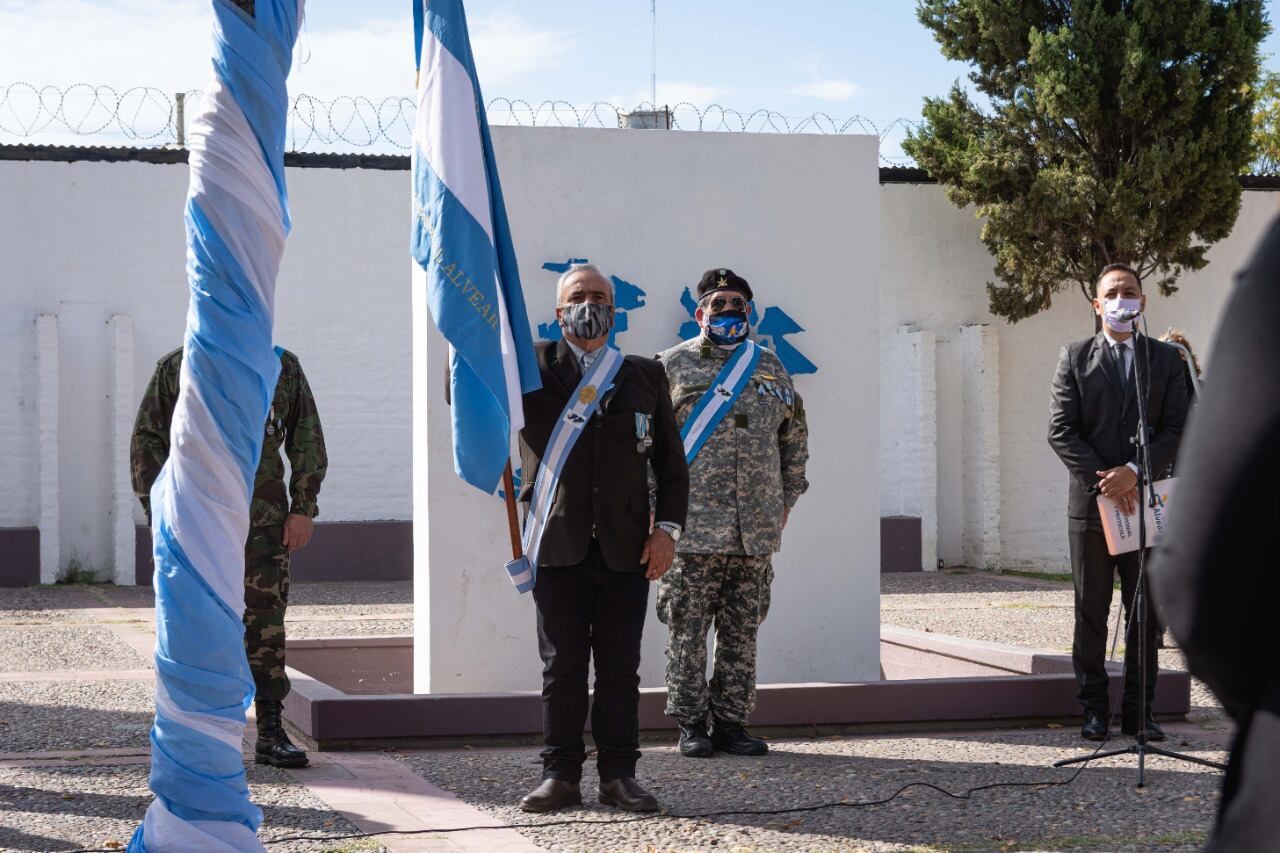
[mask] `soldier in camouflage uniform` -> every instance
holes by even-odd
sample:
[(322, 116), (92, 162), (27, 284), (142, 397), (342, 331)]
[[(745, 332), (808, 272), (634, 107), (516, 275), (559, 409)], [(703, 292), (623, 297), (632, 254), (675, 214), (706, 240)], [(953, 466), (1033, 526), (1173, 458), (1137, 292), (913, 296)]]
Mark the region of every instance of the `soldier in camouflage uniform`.
[[(250, 508), (250, 529), (245, 551), (245, 646), (256, 688), (255, 706), (258, 731), (256, 763), (285, 767), (307, 766), (307, 754), (291, 743), (282, 725), (281, 706), (291, 687), (285, 669), (285, 616), (288, 596), (290, 551), (305, 546), (311, 538), (319, 490), (327, 468), (327, 455), (316, 403), (299, 361), (292, 352), (279, 348), (281, 371), (264, 431), (263, 447)], [(170, 425), (177, 400), (183, 352), (179, 348), (160, 359), (140, 406), (131, 441), (132, 484), (151, 522), (150, 491), (169, 455)], [(286, 488), (282, 447), (288, 457), (292, 476)]]
[[(678, 542), (675, 563), (659, 584), (656, 612), (669, 629), (666, 713), (679, 722), (681, 754), (703, 758), (717, 751), (741, 755), (762, 755), (768, 747), (743, 727), (755, 704), (757, 630), (768, 613), (773, 575), (771, 555), (780, 548), (781, 533), (791, 508), (809, 485), (805, 476), (808, 433), (803, 405), (785, 368), (774, 353), (764, 349), (751, 379), (689, 466), (690, 491), (688, 521)], [(752, 293), (748, 282), (725, 268), (708, 271), (698, 286), (700, 336), (657, 355), (668, 375), (677, 422), (683, 425), (741, 341), (745, 340)], [(710, 686), (706, 678), (706, 635), (715, 622), (715, 656)]]

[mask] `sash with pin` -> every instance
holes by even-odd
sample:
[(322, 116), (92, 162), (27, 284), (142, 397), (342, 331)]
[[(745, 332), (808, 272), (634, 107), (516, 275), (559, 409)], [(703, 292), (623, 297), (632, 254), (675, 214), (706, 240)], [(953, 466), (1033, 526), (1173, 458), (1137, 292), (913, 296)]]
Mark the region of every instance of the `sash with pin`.
[(682, 428), (681, 435), (687, 463), (691, 464), (705, 443), (731, 409), (753, 374), (761, 356), (761, 348), (755, 342), (747, 340), (740, 345), (722, 368), (711, 386), (698, 402)]
[(600, 399), (609, 387), (624, 361), (624, 355), (615, 347), (607, 346), (601, 349), (570, 398), (550, 436), (539, 467), (523, 531), (523, 546), (524, 556), (507, 564), (507, 571), (518, 592), (528, 592), (535, 585), (540, 544), (551, 509), (564, 464), (586, 425), (599, 406)]

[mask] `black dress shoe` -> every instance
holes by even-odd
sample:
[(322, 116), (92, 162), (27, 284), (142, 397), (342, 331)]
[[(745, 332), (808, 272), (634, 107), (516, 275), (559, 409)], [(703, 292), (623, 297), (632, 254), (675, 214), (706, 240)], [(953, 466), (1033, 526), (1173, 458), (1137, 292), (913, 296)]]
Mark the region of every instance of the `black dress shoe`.
[(282, 702), (267, 700), (255, 700), (255, 710), (258, 734), (255, 746), (255, 763), (283, 768), (301, 768), (309, 765), (309, 760), (305, 752), (292, 743), (284, 728), (282, 718)]
[(679, 750), (682, 755), (689, 757), (711, 757), (714, 752), (712, 741), (708, 733), (707, 725), (705, 719), (688, 725), (679, 724)]
[(768, 753), (768, 747), (765, 741), (751, 736), (740, 723), (716, 719), (712, 731), (712, 743), (715, 750), (733, 755), (748, 756), (759, 756)]
[(1109, 728), (1105, 716), (1095, 712), (1085, 711), (1084, 722), (1081, 731), (1081, 737), (1086, 740), (1093, 741), (1103, 741), (1109, 736)]
[(614, 806), (629, 812), (656, 812), (659, 808), (656, 798), (639, 785), (633, 777), (622, 777), (608, 781), (601, 781), (598, 800), (602, 804)]
[(580, 784), (552, 778), (546, 778), (536, 788), (521, 799), (519, 805), (523, 811), (540, 813), (554, 811), (570, 805), (581, 805)]
[[(1147, 713), (1145, 728), (1145, 741), (1150, 742), (1160, 742), (1165, 740), (1165, 734), (1150, 712)], [(1126, 735), (1137, 736), (1139, 729), (1136, 719), (1123, 720), (1121, 730)]]

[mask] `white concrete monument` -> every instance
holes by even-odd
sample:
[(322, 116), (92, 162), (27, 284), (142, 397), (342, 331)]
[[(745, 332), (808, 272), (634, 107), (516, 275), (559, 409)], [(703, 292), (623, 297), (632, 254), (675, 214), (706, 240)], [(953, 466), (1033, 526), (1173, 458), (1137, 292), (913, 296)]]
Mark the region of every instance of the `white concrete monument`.
[[(872, 136), (768, 135), (542, 128), (494, 128), (493, 135), (534, 338), (554, 334), (554, 283), (563, 264), (585, 258), (616, 279), (618, 345), (625, 353), (651, 355), (689, 336), (692, 303), (681, 298), (710, 266), (729, 266), (752, 282), (759, 318), (755, 330), (794, 373), (811, 423), (809, 488), (792, 515), (775, 566), (772, 609), (760, 632), (760, 683), (873, 681), (879, 677), (879, 579), (878, 144)], [(421, 275), (413, 288), (413, 490), (415, 533), (415, 693), (534, 691), (542, 686), (532, 597), (516, 594), (503, 568), (510, 550), (503, 503), (462, 483), (453, 472), (450, 417), (444, 396), (447, 350), (428, 316)], [(641, 666), (642, 686), (659, 688), (664, 682), (666, 630), (652, 610), (652, 592)]]

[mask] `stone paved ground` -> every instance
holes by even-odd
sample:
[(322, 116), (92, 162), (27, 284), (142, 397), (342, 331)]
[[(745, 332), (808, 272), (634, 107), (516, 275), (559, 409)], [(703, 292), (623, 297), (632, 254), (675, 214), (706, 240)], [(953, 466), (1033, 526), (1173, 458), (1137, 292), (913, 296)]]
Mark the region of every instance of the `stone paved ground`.
[[(780, 851), (1195, 850), (1211, 825), (1219, 780), (1215, 772), (1153, 758), (1145, 791), (1135, 791), (1132, 759), (1114, 759), (1089, 767), (1071, 784), (989, 790), (958, 801), (931, 790), (915, 788), (889, 804), (764, 815), (747, 812), (883, 798), (909, 782), (926, 781), (952, 791), (1001, 781), (1065, 782), (1073, 775), (1048, 765), (1084, 748), (1073, 728), (1023, 730), (840, 735), (772, 740), (772, 754), (762, 760), (721, 757), (701, 761), (680, 758), (668, 738), (646, 742), (640, 772), (673, 816), (742, 808), (742, 813), (717, 817), (664, 817), (621, 823), (609, 822), (617, 813), (591, 803), (593, 776), (586, 775), (588, 806), (545, 819), (523, 815), (512, 805), (538, 778), (537, 749), (529, 746), (400, 751), (391, 755), (402, 765), (497, 819), (523, 824), (522, 835), (544, 849), (559, 851)], [(147, 734), (152, 712), (148, 650), (153, 641), (150, 591), (105, 586), (0, 590), (0, 850), (53, 851), (95, 848), (126, 839), (147, 805)], [(980, 639), (1054, 649), (1069, 647), (1071, 589), (1064, 583), (982, 573), (885, 576), (881, 584), (884, 623)], [(249, 784), (265, 815), (262, 833), (270, 851), (444, 850), (456, 836), (433, 836), (410, 847), (404, 839), (340, 840), (357, 829), (291, 774), (250, 765)], [(314, 637), (404, 633), (411, 626), (410, 583), (295, 584), (290, 615), (291, 635)], [(1174, 747), (1218, 758), (1229, 728), (1213, 698), (1197, 686), (1192, 722), (1171, 727)], [(1177, 651), (1162, 652), (1164, 666), (1181, 666)], [(301, 834), (334, 840), (269, 842)]]

